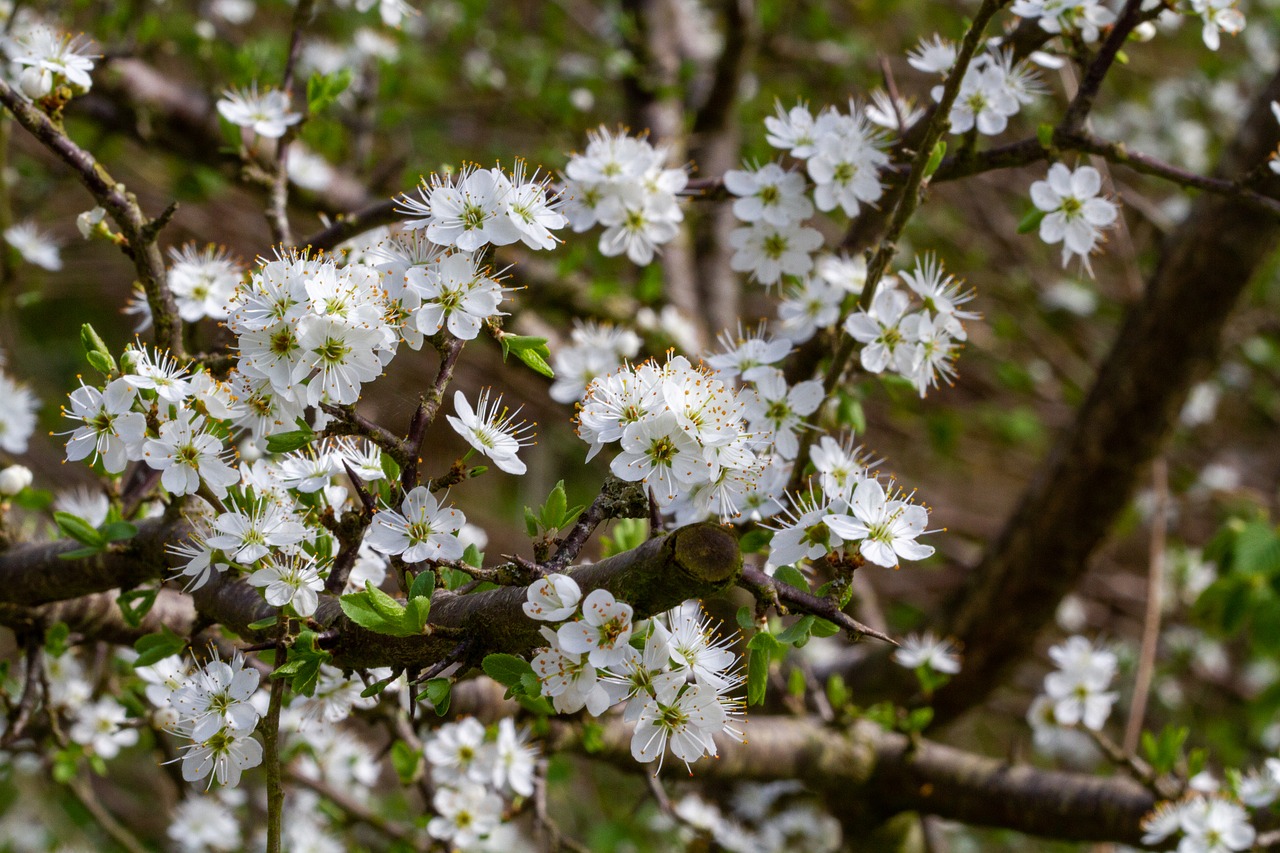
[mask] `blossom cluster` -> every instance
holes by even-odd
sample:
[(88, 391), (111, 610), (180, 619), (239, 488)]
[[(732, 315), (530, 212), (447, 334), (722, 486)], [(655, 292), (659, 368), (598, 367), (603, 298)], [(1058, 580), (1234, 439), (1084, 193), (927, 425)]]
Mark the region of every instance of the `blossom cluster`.
[(717, 846), (731, 853), (784, 853), (795, 850), (805, 850), (814, 853), (833, 853), (840, 848), (842, 834), (838, 821), (809, 802), (796, 799), (804, 790), (802, 784), (793, 779), (765, 783), (746, 783), (735, 789), (724, 808), (695, 794), (685, 795), (672, 804), (673, 812), (686, 829), (709, 834)]
[(505, 798), (533, 796), (538, 749), (528, 743), (528, 729), (518, 730), (511, 718), (505, 718), (491, 731), (473, 717), (442, 725), (424, 745), (424, 753), (435, 789), (432, 804), (437, 814), (426, 825), (430, 835), (447, 843), (453, 848), (469, 849), (492, 832), (504, 818)]
[(599, 252), (610, 257), (625, 254), (632, 263), (649, 265), (659, 247), (675, 238), (683, 215), (677, 196), (687, 185), (687, 175), (684, 168), (668, 168), (669, 150), (663, 146), (654, 146), (647, 139), (601, 128), (590, 134), (586, 152), (572, 154), (565, 168), (561, 192), (566, 200), (564, 210), (568, 224), (579, 234), (599, 224), (605, 228), (599, 239)]
[(655, 361), (621, 368), (590, 383), (577, 417), (579, 437), (590, 445), (589, 460), (607, 444), (618, 441), (620, 450), (609, 469), (622, 480), (647, 484), (659, 505), (670, 509), (677, 500), (697, 506), (703, 517), (714, 512), (724, 519), (738, 514), (744, 496), (753, 490), (766, 464), (751, 448), (776, 442), (778, 446), (796, 443), (792, 431), (803, 414), (811, 413), (821, 399), (820, 385), (789, 388), (778, 374), (776, 380), (760, 382), (766, 390), (756, 393), (734, 388), (678, 355), (661, 364)]
[(1274, 802), (1278, 789), (1274, 772), (1269, 768), (1266, 774), (1254, 777), (1261, 783), (1243, 805), (1224, 796), (1195, 794), (1180, 801), (1164, 801), (1142, 820), (1143, 844), (1149, 846), (1162, 845), (1175, 836), (1179, 836), (1176, 848), (1167, 848), (1172, 853), (1200, 853), (1204, 851), (1227, 853), (1252, 849), (1257, 835), (1245, 806), (1262, 807)]
[(538, 651), (533, 660), (534, 672), (557, 713), (574, 713), (584, 708), (595, 717), (622, 701), (627, 703), (622, 719), (636, 724), (630, 750), (639, 763), (659, 762), (659, 769), (669, 746), (671, 753), (687, 764), (717, 752), (714, 735), (721, 732), (742, 741), (739, 720), (742, 715), (741, 700), (728, 695), (742, 683), (738, 659), (730, 649), (731, 638), (718, 638), (697, 601), (688, 601), (668, 613), (650, 620), (646, 629), (632, 624), (633, 608), (600, 588), (583, 597), (577, 583), (568, 575), (552, 574), (529, 586), (524, 611), (531, 619), (561, 623), (557, 629), (541, 628), (548, 645)]
[(1082, 726), (1095, 731), (1102, 729), (1119, 694), (1108, 689), (1116, 674), (1118, 663), (1117, 655), (1108, 649), (1095, 647), (1085, 636), (1073, 635), (1063, 643), (1052, 647), (1048, 652), (1058, 669), (1045, 676), (1043, 693), (1033, 703), (1027, 715), (1040, 740), (1052, 742), (1052, 728)]
[[(867, 561), (885, 567), (896, 567), (900, 559), (921, 560), (934, 554), (934, 548), (916, 541), (919, 536), (927, 532), (928, 510), (899, 491), (891, 479), (887, 488), (867, 469), (851, 471), (841, 483), (828, 482), (821, 492), (810, 491), (807, 495), (788, 495), (791, 504), (774, 526), (769, 561), (772, 566), (796, 565), (806, 560), (813, 561), (839, 551), (851, 557), (854, 551)], [(830, 443), (825, 449), (834, 456), (856, 459), (857, 453), (824, 436)]]
[[(953, 134), (967, 133), (975, 129), (983, 135), (998, 135), (1006, 129), (1009, 119), (1045, 90), (1026, 61), (1015, 61), (1012, 48), (993, 48), (975, 57), (967, 67), (949, 114), (950, 130)], [(946, 76), (951, 72), (958, 52), (955, 45), (935, 35), (930, 40), (923, 39), (914, 51), (908, 54), (908, 62), (919, 71)], [(941, 102), (944, 86), (939, 84), (930, 91), (935, 102)]]
[(171, 656), (149, 666), (138, 667), (136, 672), (146, 683), (146, 698), (157, 710), (157, 718), (163, 727), (190, 740), (183, 750), (181, 769), (184, 780), (194, 782), (208, 777), (223, 786), (236, 787), (243, 771), (262, 763), (262, 746), (251, 736), (262, 715), (253, 700), (260, 684), (260, 676), (237, 652), (228, 663), (216, 656), (202, 667), (191, 669), (177, 656)]
[(549, 392), (552, 399), (562, 403), (578, 402), (584, 397), (587, 388), (596, 378), (612, 372), (637, 355), (641, 345), (640, 337), (632, 330), (611, 324), (575, 320), (568, 344), (557, 348), (552, 365), (556, 376)]
[(424, 180), (418, 191), (419, 198), (401, 196), (401, 211), (409, 215), (404, 227), (411, 230), (425, 229), (426, 238), (441, 247), (454, 247), (463, 252), (474, 252), (487, 245), (502, 246), (520, 242), (534, 250), (554, 249), (558, 241), (552, 232), (564, 227), (567, 218), (560, 212), (560, 199), (548, 194), (548, 181), (533, 177), (526, 179), (524, 162), (518, 160), (514, 172), (509, 175), (500, 168), (483, 169), (467, 166), (455, 177), (433, 175), (430, 181)]
[[(942, 379), (948, 382), (954, 375), (953, 365), (961, 342), (968, 338), (961, 321), (978, 318), (977, 314), (961, 308), (974, 297), (972, 291), (963, 291), (963, 282), (948, 274), (933, 255), (918, 256), (914, 270), (898, 274), (908, 287), (906, 291), (898, 289), (892, 281), (884, 280), (877, 289), (869, 309), (856, 311), (846, 319), (843, 328), (855, 340), (864, 345), (860, 354), (861, 365), (872, 374), (890, 369), (911, 380), (922, 397)], [(923, 303), (919, 311), (910, 312), (912, 293)]]
[(26, 452), (30, 438), (36, 426), (35, 414), (40, 402), (29, 389), (12, 378), (4, 369), (3, 353), (0, 353), (0, 398), (6, 402), (0, 409), (0, 450), (8, 454), (20, 454)]
[(7, 76), (21, 93), (32, 100), (40, 100), (52, 94), (60, 87), (66, 87), (74, 94), (84, 94), (92, 88), (90, 72), (94, 69), (96, 55), (89, 53), (91, 43), (84, 37), (65, 34), (29, 15), (21, 15), (14, 18), (14, 26), (8, 31), (0, 45), (12, 66)]

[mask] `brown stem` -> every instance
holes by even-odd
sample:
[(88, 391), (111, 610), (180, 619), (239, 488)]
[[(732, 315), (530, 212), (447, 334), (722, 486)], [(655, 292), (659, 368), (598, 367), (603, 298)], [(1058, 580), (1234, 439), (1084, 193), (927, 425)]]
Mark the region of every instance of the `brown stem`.
[(157, 344), (167, 348), (180, 359), (185, 353), (182, 337), (182, 325), (173, 297), (166, 284), (167, 275), (164, 261), (156, 241), (159, 221), (150, 219), (143, 213), (135, 196), (113, 178), (93, 156), (70, 139), (60, 125), (16, 93), (7, 82), (0, 80), (0, 102), (26, 130), (73, 171), (101, 206), (107, 210), (125, 238), (121, 248), (132, 261), (152, 312)]
[(1142, 636), (1133, 696), (1124, 736), (1123, 749), (1126, 754), (1134, 754), (1138, 747), (1153, 675), (1160, 631), (1162, 597), (1164, 582), (1165, 543), (1167, 528), (1168, 485), (1167, 464), (1164, 457), (1158, 457), (1152, 464), (1152, 489), (1154, 496), (1151, 521), (1147, 593)]

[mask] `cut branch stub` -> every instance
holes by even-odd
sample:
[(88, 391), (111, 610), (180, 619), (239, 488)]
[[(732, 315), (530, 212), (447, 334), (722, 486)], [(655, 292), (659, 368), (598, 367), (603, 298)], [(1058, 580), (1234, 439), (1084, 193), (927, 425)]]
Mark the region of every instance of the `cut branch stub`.
[[(712, 523), (693, 524), (649, 540), (637, 548), (596, 563), (566, 571), (579, 584), (584, 595), (597, 588), (608, 589), (619, 600), (631, 605), (637, 620), (671, 609), (685, 600), (709, 595), (734, 585), (742, 570), (742, 556), (733, 532)], [(439, 592), (434, 599), (429, 624), (444, 634), (404, 637), (392, 637), (367, 631), (343, 618), (336, 620), (340, 638), (331, 649), (335, 664), (347, 668), (427, 666), (457, 646), (456, 631), (472, 641), (470, 663), (476, 664), (487, 653), (502, 652), (524, 655), (545, 642), (538, 630), (543, 624), (524, 615), (525, 588), (510, 587), (467, 595)]]

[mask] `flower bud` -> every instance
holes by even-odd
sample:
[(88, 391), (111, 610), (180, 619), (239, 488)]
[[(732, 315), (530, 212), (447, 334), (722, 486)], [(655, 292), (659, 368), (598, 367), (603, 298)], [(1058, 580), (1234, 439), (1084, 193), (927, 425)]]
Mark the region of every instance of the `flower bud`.
[(76, 222), (79, 231), (84, 239), (89, 239), (97, 225), (103, 221), (105, 214), (105, 210), (100, 205), (91, 210), (80, 213), (77, 217)]
[(9, 496), (16, 495), (32, 483), (33, 475), (30, 469), (22, 465), (12, 465), (0, 471), (0, 495)]
[(53, 89), (53, 77), (49, 70), (37, 67), (26, 67), (19, 76), (19, 87), (24, 94), (33, 100), (38, 100), (49, 95)]

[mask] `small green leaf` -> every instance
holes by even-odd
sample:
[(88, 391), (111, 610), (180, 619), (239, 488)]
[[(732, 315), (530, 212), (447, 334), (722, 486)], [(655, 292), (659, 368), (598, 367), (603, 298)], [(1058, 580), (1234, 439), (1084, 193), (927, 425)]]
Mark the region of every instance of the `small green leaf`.
[(44, 643), (45, 653), (54, 658), (60, 657), (68, 650), (67, 642), (70, 632), (67, 623), (60, 621), (48, 627), (45, 632)]
[(428, 700), (432, 705), (437, 715), (442, 716), (448, 712), (451, 701), (452, 680), (444, 677), (429, 679), (425, 686), (425, 693)]
[(105, 376), (109, 376), (115, 372), (116, 368), (115, 360), (109, 355), (97, 352), (90, 352), (85, 355), (88, 363), (96, 370)]
[(803, 573), (793, 566), (788, 565), (779, 567), (774, 572), (774, 580), (781, 582), (798, 589), (807, 592), (810, 590), (809, 584)]
[(372, 608), (385, 619), (394, 621), (404, 617), (405, 607), (389, 595), (373, 585), (371, 581), (365, 580), (365, 594)]
[(399, 480), (401, 470), (399, 464), (386, 453), (380, 453), (380, 466), (387, 480), (391, 482), (395, 482)]
[(429, 597), (421, 596), (408, 600), (405, 610), (406, 629), (413, 628), (415, 634), (421, 634), (425, 632), (431, 608), (431, 601)]
[(54, 514), (54, 519), (60, 531), (66, 536), (80, 542), (85, 545), (100, 550), (108, 542), (101, 533), (86, 522), (73, 514), (57, 510)]
[(549, 364), (551, 354), (548, 347), (546, 338), (499, 333), (499, 339), (503, 352), (504, 363), (509, 354), (514, 353), (516, 357), (536, 372), (549, 378), (554, 378), (554, 372)]
[(1055, 134), (1055, 129), (1053, 125), (1048, 123), (1042, 123), (1037, 128), (1037, 138), (1042, 148), (1049, 149), (1053, 147), (1053, 142)]
[(538, 536), (538, 519), (531, 508), (525, 507), (524, 513), (527, 535), (531, 538)]
[(744, 631), (751, 631), (755, 629), (754, 611), (752, 607), (748, 605), (744, 605), (737, 610), (736, 617), (737, 624)]
[(279, 622), (278, 617), (272, 616), (254, 622), (248, 625), (247, 630), (255, 632), (265, 630), (274, 626)]
[(1037, 208), (1028, 212), (1019, 223), (1016, 230), (1018, 234), (1025, 234), (1033, 231), (1039, 228), (1041, 222), (1047, 213)]
[(772, 531), (761, 528), (757, 528), (748, 532), (742, 536), (739, 542), (739, 547), (743, 554), (753, 554), (762, 552), (772, 539)]
[(788, 627), (776, 637), (778, 642), (798, 647), (802, 647), (808, 642), (816, 617), (809, 615), (805, 615)]
[(748, 694), (748, 704), (753, 705), (762, 704), (766, 694), (768, 673), (771, 659), (771, 655), (768, 650), (760, 648), (751, 648), (748, 655), (748, 676), (747, 680)]
[(560, 479), (552, 490), (541, 509), (541, 519), (546, 530), (559, 529), (560, 522), (564, 515), (567, 508), (567, 498), (564, 487), (564, 481)]
[(415, 749), (403, 740), (397, 740), (392, 745), (390, 751), (391, 763), (403, 785), (409, 785), (417, 779), (423, 762), (423, 754), (420, 749)]
[(187, 644), (186, 640), (169, 629), (165, 627), (158, 633), (148, 634), (140, 638), (135, 642), (134, 647), (138, 655), (134, 662), (134, 668), (148, 666), (173, 655), (181, 653)]
[(494, 653), (486, 656), (482, 662), (482, 668), (489, 677), (510, 689), (518, 687), (524, 674), (533, 674), (532, 667), (528, 661), (514, 655), (502, 653)]
[(65, 560), (74, 560), (83, 558), (93, 556), (102, 552), (102, 547), (82, 547), (58, 554), (59, 558)]
[(913, 709), (906, 717), (902, 723), (900, 728), (905, 733), (911, 733), (923, 731), (932, 721), (934, 714), (933, 708), (925, 706)]
[(410, 587), (409, 596), (410, 600), (421, 597), (430, 598), (434, 590), (436, 582), (436, 577), (434, 572), (428, 569), (419, 572), (415, 577), (413, 582)]
[(307, 86), (307, 96), (309, 112), (320, 113), (333, 103), (348, 87), (352, 79), (352, 73), (350, 69), (345, 67), (333, 73), (325, 75), (319, 74), (314, 74), (309, 78)]
[(828, 620), (816, 617), (812, 627), (812, 632), (813, 636), (823, 638), (833, 636), (840, 632), (840, 628), (834, 623)]
[(939, 140), (935, 145), (926, 164), (924, 171), (924, 177), (930, 177), (935, 173), (941, 164), (945, 156), (947, 148), (947, 144), (945, 140)]
[(317, 438), (316, 433), (309, 428), (272, 434), (267, 438), (267, 452), (272, 453), (286, 453), (297, 450), (310, 444)]
[(374, 587), (367, 581), (365, 591), (343, 595), (339, 601), (344, 614), (353, 622), (373, 632), (393, 636), (414, 636), (422, 633), (422, 625), (416, 621), (421, 614), (420, 609), (411, 614), (394, 599)]
[(483, 563), (483, 555), (475, 544), (472, 543), (468, 545), (463, 554), (462, 561), (466, 565), (478, 568), (482, 567)]
[(137, 628), (153, 606), (158, 593), (158, 588), (138, 589), (122, 593), (117, 598), (117, 602), (126, 623), (131, 627)]
[(104, 375), (108, 375), (116, 371), (116, 363), (105, 343), (91, 325), (86, 323), (82, 325), (80, 332), (80, 339), (88, 360), (93, 367)]
[(113, 521), (100, 526), (99, 531), (108, 542), (115, 542), (128, 540), (136, 536), (138, 529), (135, 525), (124, 521)]

